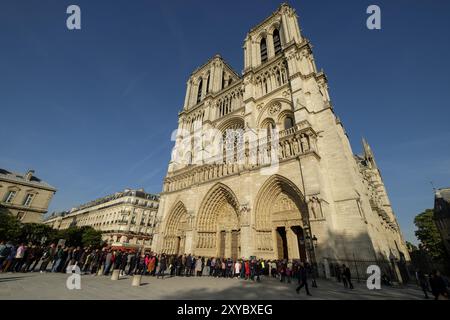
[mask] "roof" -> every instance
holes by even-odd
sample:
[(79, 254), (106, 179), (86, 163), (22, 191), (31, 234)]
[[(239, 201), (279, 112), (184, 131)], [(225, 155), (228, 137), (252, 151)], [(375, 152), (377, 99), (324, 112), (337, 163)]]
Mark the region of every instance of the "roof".
[(74, 208), (70, 211), (71, 213), (77, 211), (91, 207), (111, 201), (120, 198), (127, 196), (132, 196), (144, 199), (156, 201), (159, 201), (159, 195), (156, 195), (148, 193), (141, 189), (137, 190), (130, 189), (126, 189), (122, 192), (117, 192), (113, 194), (100, 198), (81, 205), (75, 208)]
[(23, 185), (34, 186), (34, 187), (47, 189), (52, 191), (56, 191), (56, 188), (55, 188), (46, 182), (35, 176), (33, 171), (28, 171), (32, 174), (29, 180), (27, 180), (26, 175), (28, 174), (25, 174), (9, 171), (5, 169), (0, 168), (0, 180), (16, 183)]
[(440, 188), (442, 189), (437, 189), (435, 192), (435, 196), (437, 199), (441, 199), (445, 200), (445, 201), (450, 203), (450, 188)]

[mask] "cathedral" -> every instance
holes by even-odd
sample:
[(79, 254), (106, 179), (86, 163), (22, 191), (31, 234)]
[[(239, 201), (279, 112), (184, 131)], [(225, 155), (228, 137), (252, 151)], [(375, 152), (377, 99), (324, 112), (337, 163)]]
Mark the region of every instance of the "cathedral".
[(299, 259), (303, 261), (321, 261), (325, 259), (359, 259), (372, 260), (395, 257), (409, 259), (408, 252), (372, 151), (368, 143), (363, 140), (363, 155), (354, 155), (342, 123), (336, 115), (328, 91), (326, 74), (317, 70), (310, 41), (301, 34), (295, 9), (283, 3), (275, 12), (248, 32), (244, 42), (244, 70), (239, 75), (218, 54), (194, 71), (189, 78), (183, 107), (179, 114), (178, 128), (172, 136), (175, 143), (160, 197), (160, 203), (152, 248), (156, 252), (215, 257), (281, 259)]

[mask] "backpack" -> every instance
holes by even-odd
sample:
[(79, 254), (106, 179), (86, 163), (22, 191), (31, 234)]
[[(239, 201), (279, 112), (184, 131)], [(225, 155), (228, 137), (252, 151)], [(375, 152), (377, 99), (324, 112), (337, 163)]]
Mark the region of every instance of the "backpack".
[(6, 257), (10, 254), (11, 250), (12, 249), (8, 246), (5, 246), (0, 253), (0, 256), (5, 257)]

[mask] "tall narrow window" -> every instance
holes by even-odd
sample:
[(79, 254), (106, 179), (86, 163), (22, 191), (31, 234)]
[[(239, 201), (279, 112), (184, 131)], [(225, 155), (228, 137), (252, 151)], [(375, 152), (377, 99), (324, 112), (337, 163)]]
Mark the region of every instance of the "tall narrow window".
[(210, 79), (210, 75), (208, 74), (207, 78), (206, 89), (206, 93), (210, 92), (209, 91)]
[(16, 194), (16, 191), (10, 191), (5, 199), (6, 204), (7, 203), (11, 203), (14, 198)]
[(267, 47), (266, 40), (267, 39), (263, 38), (260, 43), (260, 47), (261, 61), (262, 63), (266, 62), (268, 58), (267, 53)]
[(34, 194), (27, 194), (27, 195), (24, 202), (24, 206), (30, 206), (32, 201), (34, 197)]
[(291, 116), (287, 116), (284, 120), (284, 125), (285, 129), (289, 129), (293, 127), (294, 126), (294, 122)]
[(200, 79), (198, 86), (197, 102), (198, 104), (201, 100), (202, 96), (202, 79)]
[(280, 35), (278, 29), (275, 29), (273, 33), (273, 41), (275, 53), (275, 55), (279, 54), (281, 51), (281, 44)]

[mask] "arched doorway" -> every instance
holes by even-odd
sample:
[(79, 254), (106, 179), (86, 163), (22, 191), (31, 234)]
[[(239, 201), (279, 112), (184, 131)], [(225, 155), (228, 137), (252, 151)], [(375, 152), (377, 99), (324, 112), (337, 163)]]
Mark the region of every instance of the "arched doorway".
[(230, 188), (218, 182), (207, 194), (201, 205), (197, 221), (197, 231), (196, 254), (204, 256), (213, 256), (237, 259), (240, 255), (240, 227), (238, 213), (238, 203), (236, 197)]
[(187, 215), (187, 211), (183, 203), (180, 201), (175, 204), (168, 217), (165, 228), (164, 237), (163, 252), (169, 254), (175, 254), (179, 255), (185, 253), (185, 249), (186, 231), (188, 227)]
[(305, 227), (309, 225), (308, 220), (308, 213), (306, 203), (302, 194), (295, 184), (286, 178), (278, 175), (273, 175), (262, 186), (258, 194), (256, 202), (254, 222), (255, 228), (256, 250), (255, 254), (264, 257), (278, 259), (299, 259), (305, 262), (308, 258), (305, 239), (306, 237)]

